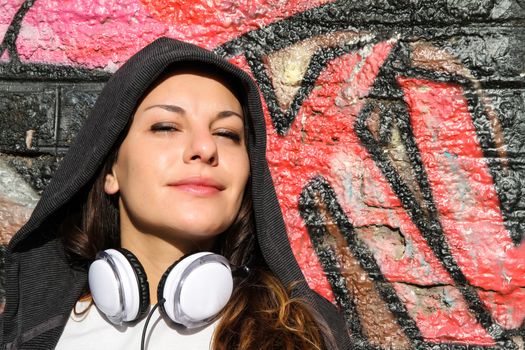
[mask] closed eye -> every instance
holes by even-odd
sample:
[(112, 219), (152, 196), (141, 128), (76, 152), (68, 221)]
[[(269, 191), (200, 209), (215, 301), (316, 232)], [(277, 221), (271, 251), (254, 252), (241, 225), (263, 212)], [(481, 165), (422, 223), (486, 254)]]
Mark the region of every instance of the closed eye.
[(156, 132), (170, 132), (177, 131), (179, 130), (176, 124), (167, 122), (159, 122), (161, 123), (156, 123), (152, 125), (151, 126), (151, 131)]
[(221, 137), (223, 137), (231, 140), (235, 142), (236, 143), (240, 143), (241, 139), (241, 135), (235, 132), (228, 130), (219, 130), (214, 133), (214, 135)]

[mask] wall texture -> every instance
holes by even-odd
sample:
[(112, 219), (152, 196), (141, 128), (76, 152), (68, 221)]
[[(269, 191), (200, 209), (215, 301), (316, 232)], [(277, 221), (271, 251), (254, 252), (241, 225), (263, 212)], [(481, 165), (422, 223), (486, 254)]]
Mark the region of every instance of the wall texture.
[(269, 159), (293, 249), (310, 285), (342, 308), (355, 346), (364, 349), (523, 349), (525, 332), (525, 210), (525, 48), (525, 0), (257, 0), (225, 1), (195, 0), (0, 0), (0, 233), (1, 253), (14, 232), (27, 218), (109, 75), (135, 51), (161, 35), (183, 39), (214, 50), (249, 71), (260, 85), (265, 104), (269, 133)]

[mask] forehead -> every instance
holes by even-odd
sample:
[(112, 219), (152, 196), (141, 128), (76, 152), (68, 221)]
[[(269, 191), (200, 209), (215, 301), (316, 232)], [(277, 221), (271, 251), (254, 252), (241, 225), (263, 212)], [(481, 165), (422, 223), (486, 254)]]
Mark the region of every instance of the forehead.
[(164, 75), (160, 78), (151, 86), (138, 103), (137, 110), (138, 111), (147, 104), (154, 102), (158, 103), (183, 102), (202, 106), (219, 107), (222, 105), (237, 109), (242, 109), (242, 102), (230, 86), (220, 77), (206, 73), (190, 71), (175, 71)]

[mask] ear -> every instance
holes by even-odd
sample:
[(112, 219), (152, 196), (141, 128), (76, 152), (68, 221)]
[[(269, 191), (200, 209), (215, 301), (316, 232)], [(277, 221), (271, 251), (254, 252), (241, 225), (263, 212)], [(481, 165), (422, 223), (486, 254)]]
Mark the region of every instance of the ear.
[(105, 177), (104, 189), (105, 193), (109, 195), (113, 195), (117, 193), (119, 190), (119, 186), (117, 177), (113, 168), (112, 169), (111, 173), (107, 174)]

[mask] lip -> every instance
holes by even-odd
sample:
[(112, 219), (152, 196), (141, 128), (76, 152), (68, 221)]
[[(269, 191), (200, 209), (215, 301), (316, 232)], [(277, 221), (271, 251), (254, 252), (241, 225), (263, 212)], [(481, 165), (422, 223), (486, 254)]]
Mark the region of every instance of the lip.
[(201, 177), (191, 177), (183, 179), (170, 183), (169, 182), (168, 186), (179, 190), (199, 195), (209, 195), (214, 194), (221, 191), (225, 189), (224, 185), (214, 179)]

